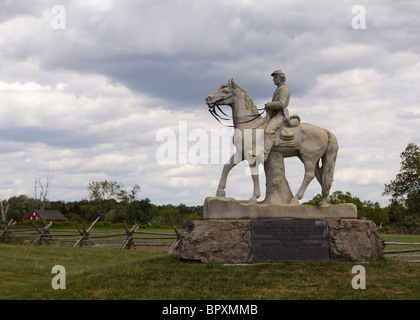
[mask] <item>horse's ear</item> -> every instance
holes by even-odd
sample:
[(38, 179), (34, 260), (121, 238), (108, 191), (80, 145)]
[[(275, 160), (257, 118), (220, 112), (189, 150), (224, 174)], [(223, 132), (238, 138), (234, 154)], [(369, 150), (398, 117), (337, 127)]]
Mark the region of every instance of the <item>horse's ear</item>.
[(233, 88), (236, 88), (237, 86), (237, 85), (233, 78), (230, 80), (230, 82)]

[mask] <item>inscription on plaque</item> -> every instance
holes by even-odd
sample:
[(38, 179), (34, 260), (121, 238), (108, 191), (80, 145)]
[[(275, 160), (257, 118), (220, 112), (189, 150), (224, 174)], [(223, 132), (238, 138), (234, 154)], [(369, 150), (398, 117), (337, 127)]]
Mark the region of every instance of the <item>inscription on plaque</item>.
[(306, 220), (251, 220), (251, 230), (253, 257), (254, 262), (273, 261), (316, 261), (329, 260), (329, 246), (326, 222), (321, 220)]

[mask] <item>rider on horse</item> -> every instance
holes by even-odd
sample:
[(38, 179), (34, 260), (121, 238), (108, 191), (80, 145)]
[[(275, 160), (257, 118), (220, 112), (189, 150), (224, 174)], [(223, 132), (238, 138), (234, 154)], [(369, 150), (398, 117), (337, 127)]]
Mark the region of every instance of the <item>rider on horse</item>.
[[(282, 128), (286, 122), (290, 128), (290, 121), (289, 112), (287, 108), (289, 103), (290, 96), (290, 92), (289, 88), (285, 85), (286, 79), (285, 73), (281, 70), (275, 70), (271, 75), (273, 78), (274, 83), (277, 87), (273, 95), (272, 102), (268, 102), (265, 106), (267, 111), (267, 119), (268, 123), (265, 129), (264, 134), (264, 161), (266, 161), (273, 145), (275, 137), (275, 133)], [(256, 158), (256, 149), (253, 149), (251, 155)]]

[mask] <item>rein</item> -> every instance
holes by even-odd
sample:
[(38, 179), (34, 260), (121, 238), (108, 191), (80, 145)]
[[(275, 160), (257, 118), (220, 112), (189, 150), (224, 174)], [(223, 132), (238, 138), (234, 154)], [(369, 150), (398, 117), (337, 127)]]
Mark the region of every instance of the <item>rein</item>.
[[(229, 126), (224, 124), (219, 120), (224, 120), (228, 121), (233, 120), (236, 118), (244, 118), (242, 117), (232, 117), (232, 119), (226, 118), (224, 118), (217, 113), (215, 108), (211, 109), (210, 107), (208, 110), (217, 121), (223, 125), (227, 127), (235, 127), (232, 125)], [(252, 117), (252, 118), (246, 121), (235, 123), (238, 124), (242, 124), (251, 122), (258, 118), (262, 116), (266, 110), (264, 109), (266, 108), (257, 109), (260, 111), (262, 111), (262, 112), (255, 115), (243, 116), (246, 117)], [(226, 113), (217, 105), (216, 104), (217, 109), (224, 115), (227, 117), (228, 117)]]

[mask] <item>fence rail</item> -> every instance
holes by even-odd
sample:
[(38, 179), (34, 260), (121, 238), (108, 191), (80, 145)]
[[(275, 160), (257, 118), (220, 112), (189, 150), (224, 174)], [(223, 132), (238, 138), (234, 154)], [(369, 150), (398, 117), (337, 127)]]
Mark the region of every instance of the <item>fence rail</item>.
[(104, 230), (94, 231), (94, 226), (99, 219), (99, 216), (87, 229), (75, 222), (77, 230), (70, 230), (50, 229), (52, 222), (48, 224), (42, 221), (42, 225), (30, 225), (16, 226), (16, 221), (11, 220), (4, 225), (0, 223), (0, 242), (21, 241), (28, 243), (32, 246), (37, 245), (54, 245), (78, 247), (114, 247), (122, 249), (134, 249), (138, 246), (143, 247), (169, 247), (168, 252), (170, 253), (177, 249), (179, 244), (180, 235), (176, 227), (173, 227), (175, 233), (166, 233), (138, 231), (139, 227), (136, 223), (131, 228), (124, 222), (122, 231), (114, 230)]
[(402, 259), (408, 262), (413, 263), (420, 263), (420, 260), (415, 258), (420, 258), (420, 254), (412, 254), (410, 253), (420, 252), (420, 243), (400, 242), (387, 242), (386, 240), (383, 242), (384, 246), (388, 245), (415, 246), (419, 246), (419, 248), (415, 248), (396, 250), (385, 250), (383, 251), (384, 255), (388, 258), (395, 258)]
[(407, 228), (389, 229), (385, 228), (382, 230), (380, 230), (381, 233), (388, 234), (420, 234), (420, 228)]

